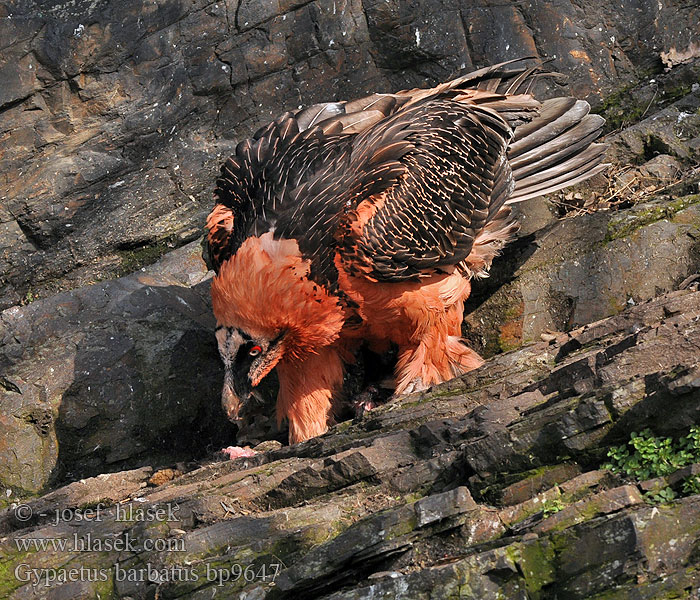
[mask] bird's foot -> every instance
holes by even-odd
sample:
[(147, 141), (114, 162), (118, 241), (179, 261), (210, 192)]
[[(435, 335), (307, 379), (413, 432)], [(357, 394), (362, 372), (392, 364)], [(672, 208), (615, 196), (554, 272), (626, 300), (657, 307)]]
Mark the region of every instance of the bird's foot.
[(247, 446), (243, 447), (235, 446), (230, 446), (221, 450), (220, 449), (220, 453), (225, 455), (231, 460), (243, 457), (254, 457), (257, 453), (256, 451)]
[(422, 379), (419, 377), (410, 381), (397, 395), (401, 395), (408, 394), (416, 392), (423, 391), (429, 388), (430, 386), (425, 384)]

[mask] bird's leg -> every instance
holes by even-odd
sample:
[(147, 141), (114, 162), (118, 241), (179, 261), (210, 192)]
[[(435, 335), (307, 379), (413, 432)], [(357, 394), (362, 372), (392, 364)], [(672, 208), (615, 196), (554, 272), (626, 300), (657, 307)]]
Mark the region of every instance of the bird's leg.
[(423, 390), (434, 384), (438, 384), (477, 368), (483, 364), (484, 360), (461, 340), (461, 330), (462, 306), (461, 302), (450, 307), (441, 314), (426, 310), (423, 326), (419, 328), (415, 337), (411, 342), (400, 347), (396, 371), (396, 395)]
[(342, 386), (344, 369), (338, 350), (331, 345), (319, 350), (318, 354), (312, 354), (301, 360), (282, 360), (277, 366), (280, 388), (277, 404), (277, 419), (279, 424), (285, 417), (289, 420), (289, 444), (297, 443), (325, 433), (332, 422), (332, 397)]
[(432, 385), (444, 382), (481, 366), (484, 361), (477, 353), (464, 344), (460, 338), (455, 336), (448, 336), (436, 344), (434, 338), (423, 340), (416, 346), (407, 347), (400, 350), (397, 366), (397, 380), (396, 395), (424, 390)]

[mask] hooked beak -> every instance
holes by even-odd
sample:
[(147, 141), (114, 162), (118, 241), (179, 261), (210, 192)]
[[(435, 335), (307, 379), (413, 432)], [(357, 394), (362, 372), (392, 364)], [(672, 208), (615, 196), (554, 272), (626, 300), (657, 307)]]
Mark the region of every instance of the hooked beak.
[(227, 417), (230, 421), (235, 422), (240, 419), (240, 411), (250, 397), (252, 390), (247, 380), (247, 376), (243, 378), (247, 381), (240, 381), (230, 369), (226, 369), (225, 372), (224, 382), (221, 399), (222, 403), (222, 407)]

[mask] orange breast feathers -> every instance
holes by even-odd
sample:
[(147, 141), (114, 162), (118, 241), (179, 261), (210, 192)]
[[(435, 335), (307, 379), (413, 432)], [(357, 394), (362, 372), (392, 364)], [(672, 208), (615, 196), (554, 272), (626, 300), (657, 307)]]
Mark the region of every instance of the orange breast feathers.
[(371, 347), (378, 351), (385, 349), (388, 341), (398, 344), (399, 354), (396, 370), (396, 395), (442, 382), (480, 366), (484, 361), (461, 341), (461, 325), (463, 314), (463, 301), (469, 295), (471, 287), (468, 279), (456, 271), (448, 275), (434, 275), (419, 282), (385, 283), (373, 282), (362, 276), (348, 275), (338, 260), (339, 270), (339, 282), (342, 290), (357, 306), (357, 311), (364, 324), (358, 331), (344, 330), (344, 334), (357, 336), (370, 342)]
[(296, 240), (275, 240), (272, 233), (268, 232), (259, 237), (252, 237), (245, 240), (234, 256), (223, 263), (218, 274), (212, 281), (212, 300), (214, 313), (219, 323), (228, 327), (235, 327), (254, 335), (274, 337), (285, 331), (285, 355), (287, 359), (301, 359), (334, 342), (338, 337), (345, 319), (345, 314), (336, 297), (332, 296), (320, 285), (309, 279), (310, 262), (302, 257)]

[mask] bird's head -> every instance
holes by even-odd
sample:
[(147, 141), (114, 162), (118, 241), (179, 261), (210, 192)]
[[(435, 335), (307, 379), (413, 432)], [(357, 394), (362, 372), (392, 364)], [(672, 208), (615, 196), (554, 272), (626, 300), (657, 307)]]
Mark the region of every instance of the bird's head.
[(243, 404), (248, 401), (255, 388), (280, 361), (301, 362), (308, 356), (336, 340), (344, 322), (344, 312), (337, 299), (308, 277), (310, 269), (310, 262), (302, 258), (296, 240), (274, 240), (271, 232), (247, 239), (233, 256), (222, 264), (212, 283), (212, 304), (217, 323), (216, 338), (225, 369), (222, 404), (230, 420), (237, 419)]
[(255, 396), (254, 390), (262, 380), (277, 364), (284, 354), (284, 332), (280, 333), (271, 339), (263, 335), (251, 335), (239, 329), (219, 325), (216, 330), (216, 336), (219, 352), (224, 364), (224, 383), (222, 391), (222, 406), (229, 420), (234, 421), (238, 420), (240, 411), (243, 406), (251, 397)]

